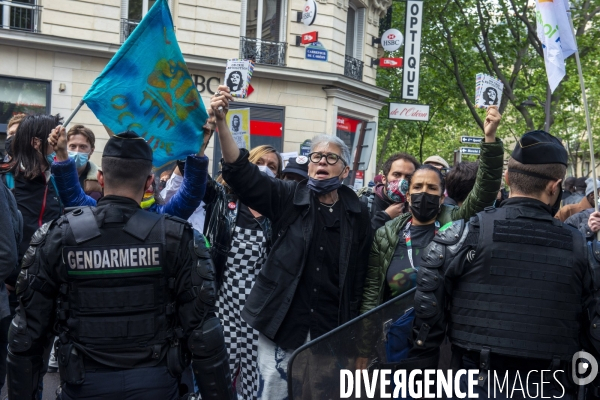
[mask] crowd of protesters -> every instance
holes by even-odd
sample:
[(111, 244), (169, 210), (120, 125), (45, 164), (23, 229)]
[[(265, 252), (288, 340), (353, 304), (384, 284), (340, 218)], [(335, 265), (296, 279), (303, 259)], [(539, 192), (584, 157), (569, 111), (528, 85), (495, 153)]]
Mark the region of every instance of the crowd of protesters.
[[(496, 106), (488, 107), (479, 161), (462, 162), (452, 167), (441, 157), (433, 154), (421, 164), (412, 154), (396, 153), (388, 158), (374, 184), (356, 191), (343, 184), (352, 164), (349, 147), (336, 136), (318, 135), (312, 139), (311, 154), (290, 159), (286, 166), (277, 150), (269, 145), (239, 150), (229, 130), (225, 118), (231, 98), (225, 85), (211, 98), (210, 113), (198, 151), (159, 176), (139, 201), (141, 208), (160, 214), (169, 214), (187, 221), (207, 238), (217, 277), (216, 312), (223, 328), (231, 373), (239, 399), (287, 399), (287, 362), (295, 349), (416, 286), (421, 256), (443, 228), (454, 221), (467, 221), (487, 208), (501, 208), (510, 195), (503, 183), (504, 147), (496, 134), (501, 118)], [(6, 285), (0, 287), (0, 387), (4, 384), (9, 326), (18, 303), (15, 287), (21, 264), (37, 229), (61, 216), (68, 207), (95, 206), (103, 196), (104, 178), (102, 170), (89, 159), (95, 150), (95, 132), (82, 125), (74, 125), (66, 132), (58, 115), (18, 115), (9, 120), (4, 162), (0, 168), (3, 183), (0, 188), (0, 277)], [(556, 219), (575, 228), (590, 241), (600, 227), (600, 215), (594, 212), (594, 181), (570, 177), (564, 180), (561, 209), (552, 209)], [(210, 177), (205, 150), (214, 131), (218, 132), (222, 156), (220, 176)], [(45, 368), (56, 372), (56, 358), (50, 345), (45, 353)], [(359, 367), (365, 369), (367, 360), (360, 360)]]

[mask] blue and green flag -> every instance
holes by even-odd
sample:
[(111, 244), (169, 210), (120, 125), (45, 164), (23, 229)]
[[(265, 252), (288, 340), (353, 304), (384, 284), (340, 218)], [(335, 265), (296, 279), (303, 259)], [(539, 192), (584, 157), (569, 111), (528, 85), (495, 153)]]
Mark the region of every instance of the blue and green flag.
[(97, 78), (84, 96), (83, 100), (102, 123), (116, 133), (131, 130), (145, 138), (154, 151), (154, 166), (158, 168), (173, 160), (179, 159), (197, 151), (201, 142), (202, 128), (208, 117), (206, 110), (186, 66), (174, 32), (173, 22), (166, 0), (158, 0)]

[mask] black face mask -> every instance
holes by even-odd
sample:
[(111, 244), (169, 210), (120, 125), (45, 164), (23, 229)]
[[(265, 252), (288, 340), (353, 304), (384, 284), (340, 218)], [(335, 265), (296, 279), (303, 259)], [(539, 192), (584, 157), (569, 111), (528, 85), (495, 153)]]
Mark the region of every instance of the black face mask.
[(555, 216), (559, 210), (560, 209), (560, 205), (562, 198), (563, 191), (562, 188), (562, 183), (563, 182), (559, 183), (558, 192), (558, 196), (555, 202), (551, 207), (552, 212), (552, 216)]
[(11, 157), (12, 157), (12, 149), (11, 145), (14, 138), (14, 135), (9, 137), (5, 140), (5, 149), (7, 154)]
[(430, 221), (435, 218), (438, 214), (440, 210), (440, 200), (441, 196), (437, 195), (433, 195), (428, 193), (422, 192), (423, 193), (411, 194), (411, 202), (410, 207), (412, 214), (414, 218), (421, 222), (426, 222)]

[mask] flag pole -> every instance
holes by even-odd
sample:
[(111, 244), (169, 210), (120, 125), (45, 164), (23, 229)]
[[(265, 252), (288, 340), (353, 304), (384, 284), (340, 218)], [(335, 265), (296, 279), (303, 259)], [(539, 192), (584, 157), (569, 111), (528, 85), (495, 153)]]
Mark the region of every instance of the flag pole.
[(75, 109), (64, 122), (63, 125), (66, 128), (71, 121), (80, 109), (84, 104), (83, 100), (81, 100)]
[(552, 92), (548, 83), (547, 84), (547, 88), (546, 103), (544, 104), (545, 110), (545, 131), (549, 133), (550, 133), (551, 108), (551, 100)]
[[(587, 99), (585, 86), (578, 48), (575, 55), (579, 78), (582, 94), (582, 98), (585, 112), (587, 132), (590, 150), (590, 163), (592, 167), (592, 173), (594, 192), (594, 206), (596, 212), (599, 209), (598, 202), (598, 193), (596, 169), (592, 134), (591, 131), (591, 126), (589, 110)], [(571, 29), (573, 31), (575, 40), (576, 41), (575, 31), (570, 10), (568, 10), (567, 13)], [(598, 232), (598, 238), (600, 241), (600, 232)]]

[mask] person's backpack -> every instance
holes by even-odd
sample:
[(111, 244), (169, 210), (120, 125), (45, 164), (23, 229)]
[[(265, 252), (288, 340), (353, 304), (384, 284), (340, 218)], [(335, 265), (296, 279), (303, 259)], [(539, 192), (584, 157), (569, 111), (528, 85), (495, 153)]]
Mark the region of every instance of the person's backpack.
[(357, 191), (357, 194), (360, 200), (364, 195), (366, 199), (366, 201), (361, 200), (362, 201), (366, 203), (368, 208), (370, 215), (372, 211), (372, 207), (375, 195), (373, 188), (374, 187), (363, 187)]

